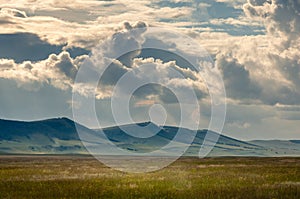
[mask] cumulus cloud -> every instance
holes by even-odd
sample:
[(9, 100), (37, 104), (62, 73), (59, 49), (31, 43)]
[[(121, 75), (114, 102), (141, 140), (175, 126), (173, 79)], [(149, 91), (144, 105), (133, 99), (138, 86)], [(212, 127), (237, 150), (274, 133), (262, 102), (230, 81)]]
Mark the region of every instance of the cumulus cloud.
[(215, 56), (216, 63), (222, 71), (227, 91), (227, 97), (234, 99), (242, 103), (250, 103), (249, 100), (257, 100), (251, 103), (261, 103), (269, 105), (274, 105), (278, 103), (288, 105), (295, 105), (300, 103), (300, 55), (299, 8), (300, 10), (299, 1), (295, 0), (284, 1), (272, 0), (249, 0), (243, 7), (245, 14), (251, 20), (265, 24), (266, 31), (266, 35), (242, 36), (232, 36), (225, 33), (201, 33), (196, 36)]
[(288, 48), (293, 45), (299, 45), (300, 21), (300, 4), (299, 0), (289, 0), (285, 1), (277, 0), (248, 0), (248, 3), (244, 5), (244, 11), (246, 15), (256, 20), (259, 20), (264, 22), (268, 33), (276, 37), (281, 37), (282, 41), (281, 44), (281, 48)]
[[(146, 79), (157, 82), (161, 86), (157, 86), (149, 85), (148, 88), (149, 93), (144, 91), (144, 97), (153, 99), (166, 103), (176, 103), (177, 101), (174, 95), (178, 94), (186, 98), (187, 102), (189, 97), (189, 92), (195, 92), (196, 97), (200, 100), (207, 97), (208, 93), (206, 85), (201, 76), (198, 72), (183, 68), (177, 65), (175, 61), (171, 61), (165, 63), (158, 59), (149, 58), (145, 59), (139, 58), (135, 58), (133, 64), (131, 72), (134, 77), (138, 78), (137, 81)], [(177, 93), (171, 93), (175, 91)], [(194, 78), (189, 78), (192, 76)]]
[(277, 71), (281, 74), (283, 79), (286, 79), (286, 81), (291, 83), (285, 87), (279, 87), (278, 92), (287, 97), (279, 97), (278, 102), (285, 104), (298, 104), (300, 95), (300, 82), (299, 78), (300, 72), (300, 60), (299, 62), (300, 54), (300, 13), (300, 4), (299, 0), (290, 0), (286, 1), (272, 0), (249, 0), (247, 4), (244, 5), (244, 10), (247, 15), (253, 19), (262, 21), (265, 23), (267, 34), (269, 37), (269, 44), (265, 50), (269, 53), (260, 59), (266, 59), (271, 66), (270, 69)]
[(265, 104), (274, 105), (277, 103), (286, 104), (299, 104), (300, 93), (299, 88), (300, 84), (299, 79), (299, 67), (298, 60), (293, 58), (289, 58), (282, 53), (277, 54), (273, 47), (268, 46), (260, 48), (255, 44), (253, 39), (249, 38), (244, 38), (241, 42), (234, 45), (229, 45), (229, 48), (216, 55), (216, 64), (218, 64), (223, 73), (224, 81), (226, 84), (227, 93), (229, 98), (242, 99), (246, 100), (248, 99), (256, 99)]
[(73, 59), (69, 56), (71, 55), (67, 52), (63, 52), (58, 55), (52, 53), (48, 58), (48, 59), (37, 62), (26, 61), (22, 63), (18, 64), (11, 60), (4, 59), (0, 59), (0, 78), (15, 80), (21, 88), (23, 86), (28, 89), (36, 89), (36, 84), (42, 86), (42, 84), (49, 84), (55, 87), (63, 90), (67, 89), (71, 87), (74, 81), (75, 76), (79, 66), (86, 56), (80, 56)]
[[(123, 25), (123, 30), (117, 32), (92, 51), (92, 55), (90, 57), (86, 55), (71, 58), (69, 53), (65, 51), (58, 54), (52, 54), (45, 60), (35, 62), (27, 61), (21, 63), (17, 63), (13, 60), (5, 59), (0, 59), (0, 69), (1, 71), (0, 78), (15, 80), (19, 85), (27, 88), (38, 89), (33, 85), (39, 85), (48, 84), (60, 89), (65, 90), (71, 88), (83, 95), (89, 96), (95, 92), (91, 81), (98, 80), (98, 76), (102, 73), (96, 93), (96, 98), (100, 99), (109, 98), (111, 95), (115, 85), (124, 74), (130, 75), (137, 83), (141, 81), (146, 80), (157, 82), (158, 85), (149, 84), (143, 87), (142, 91), (134, 94), (136, 99), (143, 100), (145, 99), (167, 103), (177, 103), (176, 98), (169, 88), (173, 89), (183, 96), (189, 92), (195, 92), (197, 98), (202, 99), (208, 96), (206, 86), (201, 76), (197, 71), (177, 65), (175, 60), (163, 61), (152, 57), (146, 58), (136, 58), (141, 53), (139, 49), (146, 40), (143, 35), (147, 29), (147, 24), (141, 21), (134, 23), (125, 22)], [(92, 66), (82, 79), (75, 85), (73, 84), (80, 66), (86, 66), (85, 64)], [(121, 89), (126, 90), (126, 84), (123, 84)]]
[[(177, 103), (176, 93), (183, 97), (185, 96), (188, 102), (189, 93), (194, 92), (196, 98), (200, 100), (207, 97), (208, 93), (206, 85), (201, 76), (198, 72), (183, 68), (177, 65), (175, 61), (165, 62), (161, 60), (152, 58), (134, 58), (130, 67), (123, 65), (120, 61), (115, 61), (111, 64), (108, 67), (103, 73), (99, 82), (99, 85), (97, 89), (96, 96), (99, 99), (107, 98), (111, 97), (114, 89), (116, 85), (125, 92), (128, 88), (131, 82), (135, 82), (137, 84), (144, 82), (153, 82), (155, 83), (150, 83), (143, 86), (133, 94), (138, 104), (146, 100), (153, 103)], [(85, 91), (81, 92), (79, 89), (78, 92), (87, 96), (93, 94), (94, 90), (86, 87)], [(124, 74), (130, 79), (130, 82), (120, 84), (117, 83)]]

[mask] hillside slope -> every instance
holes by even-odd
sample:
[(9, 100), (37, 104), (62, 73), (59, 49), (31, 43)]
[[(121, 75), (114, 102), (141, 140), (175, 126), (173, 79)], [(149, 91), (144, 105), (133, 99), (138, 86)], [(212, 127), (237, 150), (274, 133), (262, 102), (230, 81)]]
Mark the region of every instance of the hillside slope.
[[(79, 124), (67, 118), (56, 118), (52, 119), (31, 122), (4, 120), (0, 120), (0, 153), (9, 154), (88, 154), (78, 135), (76, 127), (88, 134), (92, 135), (96, 138), (95, 142), (102, 144), (105, 137), (99, 135), (99, 130), (92, 130)], [(259, 140), (247, 142), (235, 139), (221, 134), (209, 156), (300, 156), (300, 141), (295, 140), (287, 141), (273, 140), (267, 141)], [(102, 129), (108, 139), (119, 147), (137, 153), (145, 153), (157, 150), (166, 145), (177, 135), (178, 127), (167, 126), (159, 127), (154, 124), (149, 122), (136, 124), (144, 127), (148, 125), (149, 128), (143, 132), (133, 132), (138, 134), (149, 133), (160, 128), (159, 132), (153, 136), (148, 138), (137, 138), (127, 134), (122, 130), (131, 131), (135, 131), (132, 124), (116, 127), (111, 127)], [(188, 156), (197, 156), (204, 139), (207, 134), (207, 130), (198, 130), (194, 139), (191, 145), (184, 155)], [(186, 129), (182, 129), (184, 132), (183, 136), (179, 137), (176, 142), (179, 145), (187, 142), (193, 134), (193, 131)], [(210, 133), (217, 135), (215, 132)]]

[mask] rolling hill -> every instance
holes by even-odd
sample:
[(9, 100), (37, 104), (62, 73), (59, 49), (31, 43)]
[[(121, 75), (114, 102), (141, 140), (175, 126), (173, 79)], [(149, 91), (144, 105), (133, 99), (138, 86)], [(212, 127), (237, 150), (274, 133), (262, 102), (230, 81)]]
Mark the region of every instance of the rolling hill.
[[(88, 154), (79, 137), (76, 129), (75, 124), (80, 130), (97, 137), (97, 143), (101, 143), (106, 138), (99, 136), (99, 130), (92, 130), (67, 118), (54, 118), (45, 120), (28, 122), (20, 121), (0, 120), (0, 153), (3, 154)], [(235, 139), (224, 135), (220, 135), (219, 139), (209, 156), (300, 156), (300, 141), (296, 140), (285, 141), (281, 140), (267, 140), (269, 141), (259, 140), (251, 141), (247, 142)], [(156, 150), (166, 145), (174, 138), (178, 131), (178, 127), (167, 126), (159, 127), (154, 124), (149, 122), (136, 124), (140, 126), (148, 126), (148, 132), (141, 132), (149, 134), (153, 130), (161, 129), (154, 136), (147, 138), (137, 138), (123, 132), (123, 130), (130, 131), (135, 131), (132, 124), (116, 127), (111, 127), (102, 129), (108, 139), (121, 148), (138, 153), (143, 153)], [(197, 156), (208, 130), (198, 130), (194, 139), (191, 145), (185, 153), (186, 156)], [(178, 144), (185, 143), (192, 134), (192, 131), (188, 129), (183, 129), (185, 134), (177, 139)]]

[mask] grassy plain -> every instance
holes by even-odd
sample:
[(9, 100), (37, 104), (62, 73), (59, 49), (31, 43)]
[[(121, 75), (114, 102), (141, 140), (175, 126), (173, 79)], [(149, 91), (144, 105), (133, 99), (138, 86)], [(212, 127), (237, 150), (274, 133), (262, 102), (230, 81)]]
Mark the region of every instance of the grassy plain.
[(235, 157), (221, 158), (207, 158), (203, 159), (193, 158), (182, 158), (166, 168), (155, 172), (140, 174), (133, 174), (120, 172), (107, 167), (91, 157), (87, 156), (4, 156), (0, 156), (0, 198), (119, 198), (187, 198), (191, 199), (196, 198), (270, 198), (300, 198), (300, 158), (239, 158)]

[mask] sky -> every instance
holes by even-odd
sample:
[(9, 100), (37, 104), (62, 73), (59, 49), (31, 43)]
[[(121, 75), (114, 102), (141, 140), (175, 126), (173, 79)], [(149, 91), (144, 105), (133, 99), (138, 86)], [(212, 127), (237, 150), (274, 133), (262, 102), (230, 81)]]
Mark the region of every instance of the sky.
[[(140, 47), (149, 43), (160, 42), (160, 45), (175, 49), (176, 52), (181, 52), (179, 43), (173, 42), (169, 34), (145, 36), (143, 31), (136, 33), (135, 38), (129, 38), (128, 33), (136, 28), (150, 29), (160, 27), (186, 35), (207, 51), (221, 75), (226, 91), (227, 113), (224, 128), (222, 133), (242, 140), (269, 139), (300, 139), (300, 0), (148, 0), (106, 0), (102, 1), (84, 0), (0, 0), (0, 118), (22, 120), (28, 121), (56, 117), (66, 117), (73, 118), (72, 107), (72, 91), (88, 98), (89, 82), (83, 82), (79, 90), (75, 85), (76, 75), (86, 60), (91, 60), (90, 53), (95, 53), (103, 61), (112, 57), (128, 45), (129, 40)], [(113, 125), (113, 121), (110, 100), (113, 85), (127, 72), (145, 71), (144, 77), (164, 81), (164, 85), (173, 88), (180, 88), (179, 93), (183, 95), (186, 91), (195, 90), (201, 108), (201, 128), (206, 128), (210, 119), (209, 92), (197, 71), (193, 71), (177, 56), (171, 56), (158, 51), (152, 52), (143, 50), (130, 53), (115, 61), (100, 83), (95, 96), (97, 115), (105, 126)], [(150, 119), (147, 110), (154, 104), (164, 104), (170, 113), (177, 111), (176, 99), (170, 90), (153, 85), (135, 91), (133, 101), (132, 116), (136, 122)], [(184, 76), (180, 78), (169, 72), (173, 69)], [(176, 125), (175, 119), (169, 119), (167, 124)], [(84, 125), (92, 126), (87, 117)], [(73, 108), (81, 105), (73, 102)], [(188, 52), (193, 52), (192, 47)]]

